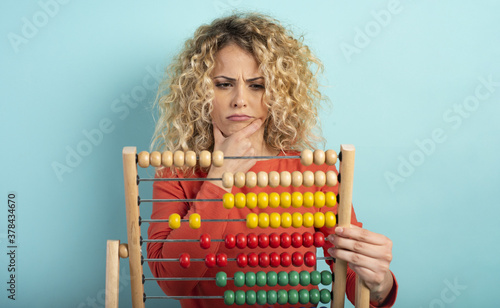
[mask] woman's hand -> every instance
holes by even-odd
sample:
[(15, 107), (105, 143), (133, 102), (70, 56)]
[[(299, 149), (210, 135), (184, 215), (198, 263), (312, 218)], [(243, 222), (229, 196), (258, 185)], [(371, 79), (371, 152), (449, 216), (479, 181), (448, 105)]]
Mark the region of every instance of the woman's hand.
[(380, 304), (384, 302), (392, 288), (393, 284), (393, 278), (389, 268), (390, 263), (392, 260), (392, 241), (384, 235), (375, 233), (352, 225), (351, 228), (345, 228), (337, 227), (334, 234), (329, 235), (327, 239), (335, 246), (327, 250), (332, 257), (344, 260), (348, 262), (351, 269), (364, 280), (365, 283), (370, 290), (370, 299), (372, 303)]

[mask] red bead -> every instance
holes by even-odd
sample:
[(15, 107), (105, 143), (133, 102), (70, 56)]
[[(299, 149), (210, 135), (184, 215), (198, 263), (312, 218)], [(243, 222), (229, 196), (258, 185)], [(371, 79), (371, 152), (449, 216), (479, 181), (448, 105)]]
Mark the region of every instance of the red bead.
[(287, 267), (290, 266), (292, 261), (291, 262), (291, 257), (289, 253), (285, 252), (284, 252), (280, 254), (281, 264), (283, 267)]
[(273, 252), (269, 254), (270, 262), (270, 266), (272, 267), (276, 267), (280, 266), (280, 255), (278, 253), (274, 252)]
[(269, 236), (267, 234), (263, 233), (262, 232), (259, 236), (258, 243), (259, 247), (262, 248), (267, 248), (269, 245)]
[(182, 253), (179, 258), (180, 263), (181, 267), (186, 268), (188, 268), (190, 265), (190, 255), (187, 253)]
[(209, 234), (202, 234), (200, 238), (200, 244), (201, 248), (206, 249), (208, 249), (210, 247), (211, 243), (211, 239)]
[(316, 232), (314, 235), (314, 246), (317, 247), (323, 247), (325, 243), (325, 237), (323, 233), (321, 232)]
[(227, 255), (224, 253), (221, 253), (217, 254), (216, 262), (218, 267), (223, 267), (227, 266)]
[(291, 234), (291, 243), (294, 248), (298, 248), (302, 246), (303, 241), (301, 233), (295, 232)]
[(270, 257), (267, 253), (263, 252), (262, 251), (259, 255), (259, 266), (264, 268), (269, 266), (270, 264)]
[(272, 248), (278, 248), (280, 245), (280, 236), (276, 233), (271, 233), (269, 236), (269, 246)]
[(210, 253), (206, 255), (205, 260), (205, 264), (208, 268), (212, 268), (215, 267), (216, 263), (216, 255), (214, 253)]
[(246, 267), (248, 263), (247, 257), (246, 254), (241, 253), (237, 255), (236, 261), (238, 266), (242, 268)]
[(225, 238), (225, 247), (229, 249), (231, 249), (235, 247), (236, 243), (236, 239), (235, 235), (231, 234), (227, 234)]
[(236, 246), (241, 249), (246, 248), (247, 244), (247, 238), (244, 233), (240, 233), (236, 235)]
[(306, 266), (310, 267), (314, 267), (316, 264), (316, 257), (314, 253), (309, 251), (310, 252), (306, 252), (304, 256), (304, 262)]
[(258, 245), (258, 236), (256, 234), (252, 233), (249, 233), (247, 237), (247, 242), (248, 248), (253, 249), (257, 247)]
[(282, 233), (280, 237), (280, 239), (281, 247), (286, 248), (290, 247), (291, 245), (291, 238), (290, 234), (286, 233)]
[(302, 266), (304, 262), (303, 255), (299, 252), (294, 252), (292, 256), (292, 264), (297, 267)]
[(314, 243), (314, 236), (309, 232), (304, 232), (302, 236), (303, 246), (306, 247), (311, 247)]
[(252, 252), (253, 253), (248, 254), (248, 265), (251, 267), (257, 267), (259, 263), (259, 258), (257, 254)]

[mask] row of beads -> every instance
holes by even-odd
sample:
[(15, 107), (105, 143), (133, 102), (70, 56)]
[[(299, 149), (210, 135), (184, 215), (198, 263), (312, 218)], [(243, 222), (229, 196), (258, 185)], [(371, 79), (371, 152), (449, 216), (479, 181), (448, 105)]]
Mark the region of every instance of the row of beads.
[[(325, 285), (331, 284), (333, 280), (332, 273), (329, 271), (310, 271), (312, 272), (304, 271), (299, 272), (295, 271), (285, 272), (287, 271), (281, 271), (278, 273), (271, 271), (267, 273), (262, 271), (256, 273), (252, 272), (248, 272), (244, 273), (239, 271), (234, 274), (234, 285), (237, 287), (244, 287), (242, 286), (253, 287), (256, 285), (260, 287), (267, 285), (273, 287), (277, 285), (284, 286), (288, 285), (293, 286), (301, 285), (302, 286), (315, 285), (315, 286), (320, 284)], [(216, 275), (216, 285), (220, 287), (225, 287), (227, 284), (227, 274), (224, 272), (218, 272)]]
[[(272, 248), (279, 248), (277, 247), (287, 248), (291, 247), (298, 248), (302, 246), (307, 248), (312, 246), (321, 247), (325, 244), (325, 235), (321, 232), (316, 232), (313, 234), (309, 232), (305, 232), (302, 234), (295, 232), (290, 235), (289, 233), (281, 233), (281, 235), (274, 233), (269, 234), (262, 233), (258, 235), (251, 233), (247, 235), (240, 233), (236, 235), (232, 234), (226, 235), (224, 240), (226, 248), (231, 249), (236, 247), (240, 249), (248, 248), (253, 249), (258, 247), (263, 248), (271, 247)], [(210, 248), (211, 243), (210, 234), (202, 234), (200, 237), (200, 247), (204, 249)]]
[(281, 227), (286, 228), (292, 227), (296, 228), (305, 227), (311, 227), (320, 228), (325, 226), (329, 228), (336, 226), (336, 217), (334, 213), (329, 211), (325, 213), (320, 212), (312, 213), (307, 212), (303, 214), (295, 211), (293, 214), (287, 212), (281, 213), (273, 213), (269, 214), (265, 213), (249, 213), (246, 218), (246, 224), (248, 228), (253, 229), (258, 227), (263, 228), (271, 227), (272, 228), (277, 228)]
[(280, 194), (273, 192), (269, 194), (262, 192), (257, 194), (252, 192), (246, 194), (242, 193), (236, 193), (235, 195), (231, 193), (225, 193), (222, 199), (224, 208), (229, 209), (235, 207), (241, 209), (246, 207), (250, 209), (257, 207), (264, 209), (268, 207), (275, 208), (281, 207), (284, 208), (288, 208), (291, 206), (295, 208), (299, 208), (303, 206), (307, 208), (315, 207), (318, 208), (322, 208), (323, 206), (332, 207), (336, 205), (337, 199), (336, 195), (332, 192), (327, 192), (317, 191), (315, 192), (306, 192), (303, 194), (299, 192), (294, 192), (291, 194), (288, 192), (283, 192)]
[(259, 290), (256, 292), (252, 290), (245, 291), (241, 290), (234, 291), (230, 290), (226, 290), (224, 293), (224, 303), (227, 305), (234, 305), (232, 304), (241, 305), (255, 305), (253, 304), (263, 305), (267, 304), (272, 305), (277, 303), (282, 305), (287, 304), (305, 304), (310, 303), (315, 305), (320, 302), (325, 304), (331, 301), (332, 296), (330, 291), (326, 289), (319, 290), (315, 289), (310, 290), (302, 289), (298, 291), (294, 289), (288, 291), (284, 290), (270, 290), (266, 292), (265, 290)]
[(282, 171), (281, 173), (274, 171), (267, 173), (263, 171), (256, 173), (252, 171), (246, 173), (242, 172), (238, 172), (234, 173), (226, 172), (222, 175), (222, 185), (227, 188), (236, 187), (241, 188), (245, 186), (252, 188), (256, 186), (261, 187), (269, 186), (275, 188), (279, 186), (286, 187), (292, 186), (297, 187), (301, 186), (310, 187), (314, 185), (317, 187), (327, 186), (332, 187), (338, 184), (337, 174), (331, 170), (326, 172), (319, 170), (315, 172), (307, 170), (302, 173), (299, 171), (294, 171), (291, 173), (288, 171)]

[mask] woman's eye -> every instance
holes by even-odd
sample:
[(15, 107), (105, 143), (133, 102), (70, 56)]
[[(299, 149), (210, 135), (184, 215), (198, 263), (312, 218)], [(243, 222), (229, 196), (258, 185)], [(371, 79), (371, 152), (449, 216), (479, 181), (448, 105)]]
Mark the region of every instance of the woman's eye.
[(231, 86), (231, 84), (229, 83), (216, 83), (216, 87), (222, 88), (226, 88)]
[(264, 85), (260, 84), (253, 84), (252, 83), (251, 88), (258, 89), (263, 89), (265, 88)]

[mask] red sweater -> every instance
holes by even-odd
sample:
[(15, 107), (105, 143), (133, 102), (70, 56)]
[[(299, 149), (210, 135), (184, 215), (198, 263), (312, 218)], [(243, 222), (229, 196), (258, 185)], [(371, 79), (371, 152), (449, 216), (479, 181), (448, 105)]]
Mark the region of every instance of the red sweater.
[[(247, 214), (264, 212), (269, 213), (298, 212), (303, 213), (320, 211), (324, 212), (331, 211), (337, 214), (337, 207), (309, 208), (261, 208), (225, 209), (220, 202), (170, 202), (153, 204), (152, 219), (168, 219), (170, 214), (177, 213), (183, 218), (189, 218), (190, 214), (197, 213), (204, 219), (246, 219)], [(224, 239), (227, 234), (250, 233), (260, 234), (306, 232), (315, 233), (314, 227), (263, 229), (248, 229), (245, 222), (202, 222), (200, 229), (191, 229), (187, 223), (182, 223), (179, 229), (172, 230), (167, 223), (151, 223), (148, 232), (149, 239), (199, 239), (202, 234), (208, 233), (212, 239)], [(309, 251), (316, 253), (316, 247), (263, 248), (227, 249), (223, 242), (212, 242), (209, 249), (202, 249), (198, 242), (148, 243), (147, 258), (178, 258), (181, 253), (187, 253), (193, 258), (203, 258), (209, 253), (225, 253), (228, 258), (235, 258), (239, 253), (262, 252), (269, 254), (273, 252), (280, 254), (286, 251), (291, 254), (297, 250), (303, 254)], [(228, 266), (221, 268), (207, 268), (204, 262), (194, 262), (186, 269), (181, 267), (178, 262), (148, 262), (154, 277), (215, 277), (218, 271), (225, 271), (228, 277), (233, 277), (235, 272), (262, 271), (267, 272), (315, 270), (306, 266), (294, 267), (240, 268), (234, 261), (228, 261)], [(155, 182), (153, 186), (153, 199), (220, 199), (226, 191), (208, 181), (174, 181), (170, 182)], [(235, 287), (233, 281), (228, 281), (226, 287), (217, 287), (214, 281), (163, 281), (158, 283), (166, 294), (173, 296), (223, 295), (225, 290), (250, 290), (307, 289), (318, 288), (311, 285), (304, 287), (300, 285), (293, 287), (289, 286)], [(303, 166), (298, 159), (272, 159), (257, 162), (250, 171), (258, 172), (283, 171), (300, 171), (333, 170), (337, 172), (334, 166)], [(333, 187), (281, 187), (272, 188), (268, 186), (263, 188), (258, 187), (250, 188), (232, 188), (232, 193), (267, 192), (297, 192), (332, 191), (337, 194), (339, 186)], [(222, 300), (210, 299), (199, 300), (187, 299), (179, 301), (183, 307), (207, 307), (226, 306)], [(354, 302), (355, 286), (355, 273), (348, 268), (346, 293), (349, 300)], [(397, 286), (396, 282), (384, 307), (391, 307), (396, 300)], [(160, 172), (159, 177), (173, 177), (169, 169), (165, 169)], [(326, 235), (333, 233), (333, 228), (324, 227), (319, 230)], [(362, 227), (362, 223), (358, 222), (353, 210), (351, 218), (353, 224)], [(332, 245), (327, 241), (323, 248), (325, 256), (329, 256), (327, 251)], [(206, 173), (198, 170), (192, 177), (206, 177)], [(276, 307), (293, 307), (293, 305), (276, 305)], [(287, 155), (298, 155), (298, 153), (287, 153)], [(182, 174), (174, 175), (180, 178)]]

